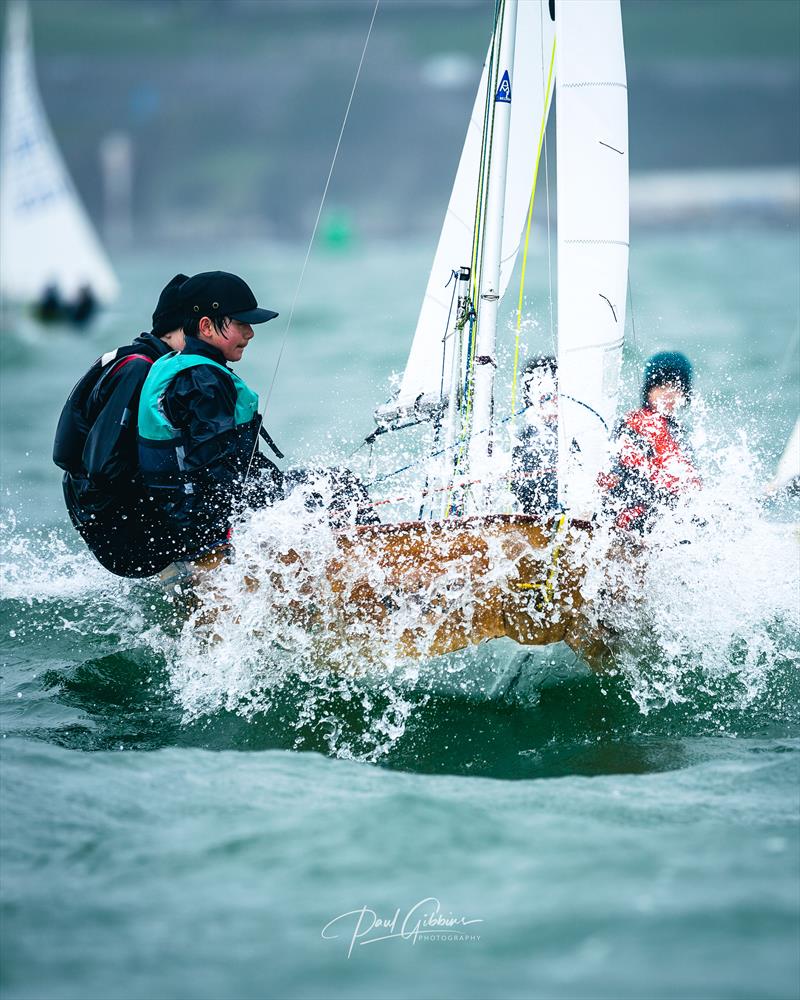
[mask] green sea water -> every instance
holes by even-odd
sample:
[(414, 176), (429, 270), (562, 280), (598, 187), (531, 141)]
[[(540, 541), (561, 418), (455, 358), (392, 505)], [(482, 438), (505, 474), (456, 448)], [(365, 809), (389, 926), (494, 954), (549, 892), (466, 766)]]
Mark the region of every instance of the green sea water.
[[(796, 507), (757, 503), (797, 414), (800, 245), (795, 228), (755, 227), (635, 231), (631, 259), (633, 321), (626, 355), (626, 401), (633, 402), (643, 357), (661, 348), (685, 349), (697, 366), (693, 432), (707, 487), (690, 545), (664, 546), (654, 563), (643, 620), (631, 622), (613, 675), (592, 676), (561, 650), (531, 657), (503, 642), (436, 663), (353, 677), (305, 656), (302, 635), (276, 637), (264, 607), (256, 628), (229, 620), (223, 646), (203, 647), (150, 583), (118, 581), (92, 562), (67, 522), (50, 453), (57, 414), (72, 384), (94, 357), (144, 329), (159, 289), (176, 272), (222, 267), (242, 273), (281, 319), (260, 329), (239, 370), (269, 403), (267, 425), (293, 463), (349, 463), (370, 481), (407, 463), (419, 442), (382, 442), (371, 459), (359, 445), (405, 358), (431, 258), (429, 246), (354, 243), (348, 252), (312, 254), (272, 394), (268, 391), (303, 257), (302, 248), (278, 245), (131, 254), (119, 261), (123, 300), (85, 335), (37, 329), (9, 313), (2, 329), (2, 593), (0, 600), (2, 803), (2, 989), (7, 998), (653, 998), (794, 998), (800, 990), (800, 622)], [(523, 353), (547, 349), (551, 336), (544, 240), (538, 239), (529, 269)], [(375, 498), (400, 495), (410, 482), (402, 476), (375, 485)]]

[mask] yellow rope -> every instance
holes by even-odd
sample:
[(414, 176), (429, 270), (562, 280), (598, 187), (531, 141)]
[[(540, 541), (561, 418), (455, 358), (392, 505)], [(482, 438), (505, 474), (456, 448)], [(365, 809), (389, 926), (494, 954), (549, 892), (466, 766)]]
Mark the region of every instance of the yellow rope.
[(537, 181), (547, 119), (547, 114), (550, 98), (556, 46), (556, 41), (554, 38), (547, 80), (543, 113), (539, 135), (537, 153), (534, 170), (532, 188), (527, 217), (526, 231), (523, 254), (517, 314), (515, 348), (512, 383), (510, 432), (513, 436), (514, 418), (516, 411), (516, 398), (520, 341), (521, 320), (528, 251)]
[(568, 525), (566, 523), (566, 513), (562, 513), (559, 520), (556, 531), (556, 537), (553, 552), (551, 566), (545, 586), (545, 598), (547, 604), (551, 603), (554, 589), (555, 581), (558, 565), (558, 561)]
[(529, 583), (521, 582), (512, 585), (516, 591), (530, 590), (541, 592), (541, 602), (538, 606), (539, 608), (551, 604), (554, 592), (559, 558), (568, 527), (566, 511), (559, 516), (554, 535), (553, 546), (550, 565), (545, 582), (539, 583)]

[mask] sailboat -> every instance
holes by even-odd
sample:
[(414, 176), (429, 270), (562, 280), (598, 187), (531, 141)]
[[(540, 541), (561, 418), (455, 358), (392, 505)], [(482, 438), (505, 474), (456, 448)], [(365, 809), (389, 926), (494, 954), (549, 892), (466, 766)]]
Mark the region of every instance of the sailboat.
[[(620, 0), (498, 0), (494, 28), (408, 360), (396, 396), (375, 412), (379, 435), (429, 421), (435, 433), (419, 520), (355, 528), (338, 536), (340, 555), (327, 569), (338, 621), (350, 634), (366, 622), (407, 655), (436, 656), (503, 635), (529, 646), (563, 641), (594, 663), (606, 642), (584, 604), (585, 553), (597, 504), (596, 477), (607, 462), (615, 418), (624, 336), (629, 241), (627, 91)], [(558, 492), (560, 512), (555, 516), (515, 513), (507, 484), (511, 455), (508, 429), (515, 411), (504, 415), (495, 389), (498, 360), (498, 310), (521, 250), (524, 275), (533, 204), (551, 104), (556, 103), (557, 188)]]
[(5, 302), (26, 305), (38, 302), (48, 288), (56, 290), (61, 300), (74, 300), (85, 288), (102, 304), (112, 303), (119, 291), (117, 279), (78, 195), (49, 126), (36, 83), (29, 10), (24, 0), (15, 0), (9, 6), (3, 66), (2, 105), (0, 109), (0, 296)]
[[(494, 28), (407, 363), (396, 396), (376, 410), (377, 430), (367, 439), (430, 423), (432, 444), (424, 466), (420, 516), (414, 520), (366, 525), (334, 531), (334, 552), (280, 550), (266, 579), (246, 570), (247, 591), (265, 590), (276, 608), (289, 608), (293, 624), (313, 630), (332, 651), (343, 645), (374, 657), (376, 649), (409, 657), (431, 658), (504, 636), (524, 646), (565, 642), (591, 666), (602, 669), (608, 638), (585, 596), (592, 538), (597, 476), (607, 463), (615, 418), (624, 335), (628, 253), (628, 174), (627, 93), (620, 0), (497, 0)], [(503, 416), (494, 381), (499, 359), (498, 311), (521, 251), (524, 273), (537, 180), (552, 103), (556, 111), (558, 237), (558, 513), (520, 514), (508, 486), (512, 444), (508, 411)], [(196, 621), (214, 623), (221, 599), (213, 574), (207, 578), (210, 600)], [(220, 549), (194, 566), (214, 572), (226, 558)]]

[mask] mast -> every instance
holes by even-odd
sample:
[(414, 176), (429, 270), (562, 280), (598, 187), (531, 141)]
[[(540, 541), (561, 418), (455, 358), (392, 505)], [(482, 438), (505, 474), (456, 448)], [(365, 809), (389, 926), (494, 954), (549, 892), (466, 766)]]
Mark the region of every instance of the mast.
[(501, 14), (502, 24), (494, 100), (487, 199), (479, 293), (479, 318), (474, 363), (473, 418), (469, 452), (471, 478), (483, 481), (473, 488), (473, 497), (479, 510), (489, 505), (491, 490), (488, 483), (492, 468), (492, 432), (494, 379), (496, 368), (496, 339), (498, 308), (501, 295), (501, 263), (508, 154), (511, 115), (518, 0), (505, 0)]

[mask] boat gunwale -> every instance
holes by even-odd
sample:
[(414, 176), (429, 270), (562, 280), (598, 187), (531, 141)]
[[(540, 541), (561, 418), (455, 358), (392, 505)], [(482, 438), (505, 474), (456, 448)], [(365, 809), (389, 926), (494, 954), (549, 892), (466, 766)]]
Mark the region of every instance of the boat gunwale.
[[(459, 518), (422, 520), (416, 519), (397, 522), (353, 526), (335, 531), (335, 535), (340, 538), (362, 537), (385, 534), (400, 533), (412, 530), (429, 530), (433, 527), (438, 531), (453, 531), (465, 528), (473, 532), (482, 525), (532, 526), (547, 529), (553, 529), (558, 519), (554, 516), (544, 519), (535, 515), (516, 513), (494, 513), (483, 515), (471, 515)], [(566, 526), (583, 531), (591, 531), (593, 527), (592, 522), (583, 518), (570, 518)]]

